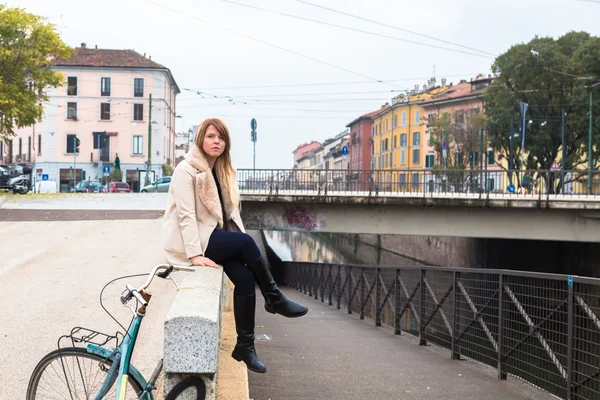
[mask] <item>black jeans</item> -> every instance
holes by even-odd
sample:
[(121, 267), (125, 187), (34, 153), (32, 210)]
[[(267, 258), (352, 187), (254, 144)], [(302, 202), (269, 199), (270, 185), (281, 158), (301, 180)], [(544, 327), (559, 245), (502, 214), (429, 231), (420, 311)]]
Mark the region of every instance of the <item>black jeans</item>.
[(245, 265), (257, 261), (261, 256), (260, 251), (253, 238), (245, 233), (237, 232), (219, 231), (215, 230), (211, 235), (204, 255), (218, 264), (224, 265), (224, 271), (235, 286), (234, 294), (240, 296), (247, 296), (255, 293), (255, 276), (251, 269)]

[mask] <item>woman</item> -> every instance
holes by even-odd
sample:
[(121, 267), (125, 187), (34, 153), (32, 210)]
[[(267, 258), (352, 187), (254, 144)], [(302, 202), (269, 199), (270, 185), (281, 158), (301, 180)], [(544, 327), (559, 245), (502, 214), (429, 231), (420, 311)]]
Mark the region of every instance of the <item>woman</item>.
[(234, 295), (234, 313), (237, 335), (237, 342), (232, 355), (235, 360), (245, 362), (249, 370), (261, 373), (266, 372), (266, 368), (257, 356), (254, 345), (255, 307), (256, 303), (255, 280), (265, 300), (265, 310), (271, 313), (277, 313), (286, 317), (299, 317), (306, 314), (308, 309), (304, 306), (288, 299), (280, 292), (253, 238), (246, 234), (240, 217), (239, 196), (236, 170), (232, 167), (230, 155), (231, 144), (229, 132), (225, 124), (220, 119), (210, 118), (197, 127), (193, 147), (175, 169), (170, 186), (164, 220), (164, 249), (167, 262), (177, 265), (191, 265), (219, 268), (218, 264), (222, 265), (226, 273), (235, 286)]

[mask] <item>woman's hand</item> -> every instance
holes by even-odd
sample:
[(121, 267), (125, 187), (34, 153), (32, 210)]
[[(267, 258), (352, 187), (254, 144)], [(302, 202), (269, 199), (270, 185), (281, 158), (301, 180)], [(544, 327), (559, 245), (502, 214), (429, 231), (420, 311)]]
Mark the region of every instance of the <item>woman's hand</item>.
[(219, 266), (213, 261), (208, 258), (199, 255), (191, 258), (191, 261), (194, 266), (205, 266), (213, 268), (219, 268)]

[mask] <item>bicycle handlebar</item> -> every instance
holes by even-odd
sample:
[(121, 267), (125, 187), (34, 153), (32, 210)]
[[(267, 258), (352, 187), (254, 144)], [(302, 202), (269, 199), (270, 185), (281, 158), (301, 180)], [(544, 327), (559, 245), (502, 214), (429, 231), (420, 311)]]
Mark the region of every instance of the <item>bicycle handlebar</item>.
[[(141, 291), (147, 289), (156, 275), (160, 277), (165, 279), (169, 276), (172, 271), (184, 271), (191, 272), (195, 271), (195, 268), (187, 266), (179, 266), (167, 264), (160, 264), (155, 266), (147, 279), (143, 285), (136, 289), (128, 284), (126, 286), (128, 290), (128, 294), (125, 296), (121, 296), (121, 300), (124, 305), (131, 297), (135, 297), (143, 306), (147, 305), (147, 303), (140, 294)], [(157, 272), (160, 270), (166, 270), (163, 272)]]

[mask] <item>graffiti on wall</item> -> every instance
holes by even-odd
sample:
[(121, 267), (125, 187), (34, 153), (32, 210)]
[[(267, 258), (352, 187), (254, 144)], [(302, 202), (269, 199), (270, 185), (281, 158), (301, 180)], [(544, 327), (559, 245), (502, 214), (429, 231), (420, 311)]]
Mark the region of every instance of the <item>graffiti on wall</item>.
[(284, 207), (281, 211), (277, 212), (258, 210), (253, 210), (245, 211), (242, 209), (242, 218), (246, 229), (283, 230), (317, 231), (323, 229), (326, 225), (326, 221), (323, 214), (305, 206), (299, 205), (298, 206)]

